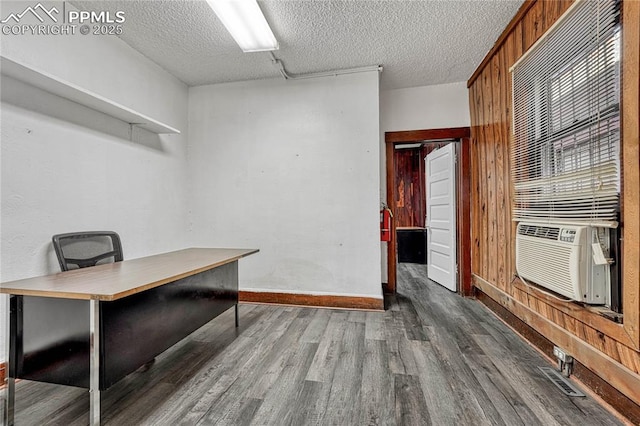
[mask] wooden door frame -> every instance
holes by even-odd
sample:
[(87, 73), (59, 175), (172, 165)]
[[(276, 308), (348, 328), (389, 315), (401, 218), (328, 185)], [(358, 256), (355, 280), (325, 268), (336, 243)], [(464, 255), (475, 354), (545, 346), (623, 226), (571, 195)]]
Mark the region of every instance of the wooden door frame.
[[(458, 128), (449, 128), (405, 131), (385, 132), (387, 205), (395, 215), (396, 186), (394, 166), (394, 159), (395, 145), (442, 139), (455, 139), (461, 141), (456, 147), (457, 161), (456, 165), (457, 213), (457, 245), (459, 293), (468, 297), (472, 294), (471, 271), (471, 239), (470, 235), (471, 207), (470, 197), (471, 181), (470, 158), (470, 127), (460, 127)], [(387, 244), (387, 282), (384, 289), (386, 293), (396, 294), (397, 274), (397, 249), (396, 220), (391, 221), (391, 239)]]

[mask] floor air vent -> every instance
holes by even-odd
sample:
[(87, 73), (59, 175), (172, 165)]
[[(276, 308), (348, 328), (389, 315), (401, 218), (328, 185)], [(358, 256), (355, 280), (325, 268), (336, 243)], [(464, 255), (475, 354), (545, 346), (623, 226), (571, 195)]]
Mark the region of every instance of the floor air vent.
[(579, 390), (570, 382), (555, 369), (550, 367), (538, 367), (545, 376), (550, 380), (565, 394), (572, 397), (585, 397), (586, 395)]

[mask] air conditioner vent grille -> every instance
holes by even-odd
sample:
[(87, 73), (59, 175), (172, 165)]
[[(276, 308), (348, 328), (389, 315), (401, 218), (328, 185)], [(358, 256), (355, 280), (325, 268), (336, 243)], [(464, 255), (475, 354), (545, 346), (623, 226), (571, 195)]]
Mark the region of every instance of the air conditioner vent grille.
[(592, 244), (598, 240), (603, 247), (603, 252), (609, 253), (608, 245), (609, 233), (605, 229), (583, 225), (559, 224), (555, 226), (547, 223), (521, 222), (517, 226), (516, 245), (516, 269), (520, 277), (527, 282), (534, 283), (574, 300), (591, 304), (608, 304), (610, 291), (610, 270), (609, 265), (596, 264), (593, 259)]
[(549, 227), (534, 225), (529, 225), (523, 224), (518, 227), (518, 234), (528, 236), (548, 239), (557, 241), (560, 229), (557, 227)]
[(518, 271), (522, 276), (527, 278), (537, 284), (541, 284), (567, 297), (576, 298), (574, 283), (575, 279), (572, 275), (570, 266), (572, 255), (571, 247), (564, 245), (555, 245), (551, 243), (545, 243), (544, 247), (531, 240), (523, 240), (519, 242), (520, 249), (518, 267)]

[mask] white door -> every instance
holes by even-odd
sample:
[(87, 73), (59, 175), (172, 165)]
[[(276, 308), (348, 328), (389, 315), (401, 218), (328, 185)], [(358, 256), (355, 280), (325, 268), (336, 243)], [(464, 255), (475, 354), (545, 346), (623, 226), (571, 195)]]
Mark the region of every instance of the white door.
[(426, 199), (427, 253), (428, 277), (451, 291), (456, 291), (457, 285), (456, 265), (457, 261), (456, 250), (456, 216), (455, 193), (455, 159), (454, 142), (429, 153), (425, 159), (426, 167)]

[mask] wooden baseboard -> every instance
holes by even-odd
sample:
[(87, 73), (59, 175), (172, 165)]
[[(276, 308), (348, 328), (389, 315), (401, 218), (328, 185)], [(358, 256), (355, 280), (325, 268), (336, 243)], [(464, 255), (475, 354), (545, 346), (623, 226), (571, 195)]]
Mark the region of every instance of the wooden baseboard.
[[(640, 406), (615, 388), (610, 384), (578, 361), (574, 360), (573, 376), (579, 380), (593, 392), (599, 396), (622, 416), (626, 418), (634, 424), (640, 424)], [(517, 332), (553, 360), (553, 350), (554, 344), (549, 340), (515, 315), (476, 286), (476, 298), (480, 301)]]
[(241, 302), (306, 306), (347, 309), (384, 311), (384, 300), (375, 298), (325, 295), (314, 295), (285, 293), (263, 292), (239, 291), (239, 301)]
[(6, 363), (0, 363), (0, 386), (4, 385), (4, 383), (6, 376)]

